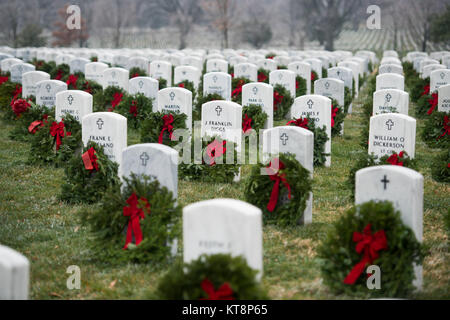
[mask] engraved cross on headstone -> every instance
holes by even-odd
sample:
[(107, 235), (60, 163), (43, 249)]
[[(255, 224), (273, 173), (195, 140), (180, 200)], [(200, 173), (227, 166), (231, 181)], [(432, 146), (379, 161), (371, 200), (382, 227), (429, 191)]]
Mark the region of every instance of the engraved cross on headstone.
[(253, 87), (253, 89), (252, 90), (255, 95), (257, 94), (258, 90), (258, 88), (257, 87)]
[(216, 113), (217, 111), (217, 116), (221, 116), (220, 115), (222, 111), (222, 108), (219, 106), (218, 105), (215, 109)]
[(101, 130), (104, 123), (104, 121), (100, 118), (99, 118), (96, 123), (98, 125), (98, 129)]
[(386, 123), (387, 129), (390, 130), (391, 130), (394, 125), (394, 123), (390, 118)]
[(51, 87), (51, 85), (49, 84), (47, 84), (46, 87), (48, 93), (50, 93)]
[(314, 103), (311, 99), (307, 101), (307, 105), (309, 106), (309, 109), (313, 109), (312, 108), (314, 104)]
[(147, 162), (150, 158), (146, 152), (143, 152), (140, 156), (141, 162), (142, 160), (142, 165), (145, 166), (147, 165)]
[(384, 185), (384, 190), (385, 190), (387, 189), (387, 185), (390, 181), (391, 180), (387, 180), (387, 176), (385, 174), (384, 177), (382, 180), (380, 180)]
[(386, 102), (390, 102), (390, 101), (392, 97), (390, 93), (389, 93), (385, 96)]
[(285, 145), (287, 144), (287, 140), (289, 139), (288, 135), (285, 133), (284, 133), (280, 136), (280, 140), (282, 140), (282, 144)]
[(175, 96), (175, 93), (172, 91), (169, 95), (171, 100), (173, 101)]

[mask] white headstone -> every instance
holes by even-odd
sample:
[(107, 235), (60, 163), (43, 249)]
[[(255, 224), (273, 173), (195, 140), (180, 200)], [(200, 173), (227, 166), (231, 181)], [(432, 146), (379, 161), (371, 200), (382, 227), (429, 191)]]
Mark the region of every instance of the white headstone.
[(258, 70), (257, 66), (251, 63), (241, 63), (234, 66), (234, 77), (237, 78), (244, 78), (248, 79), (253, 82), (257, 82), (258, 80)]
[(206, 71), (207, 73), (214, 72), (221, 72), (228, 73), (228, 63), (226, 60), (220, 59), (208, 59), (207, 62), (206, 67)]
[(206, 73), (203, 77), (203, 95), (206, 96), (206, 95), (216, 93), (222, 96), (226, 100), (231, 101), (231, 77), (229, 74), (221, 72), (212, 72), (210, 73)]
[(179, 82), (185, 81), (189, 81), (193, 83), (196, 90), (199, 86), (201, 73), (200, 70), (195, 67), (191, 66), (179, 66), (174, 68), (174, 84), (181, 83)]
[(269, 83), (274, 87), (278, 84), (284, 87), (290, 94), (293, 99), (296, 95), (296, 75), (293, 71), (284, 69), (280, 70), (271, 71), (269, 75)]
[(103, 78), (102, 83), (104, 91), (107, 87), (111, 87), (113, 86), (121, 88), (127, 92), (128, 91), (129, 83), (129, 71), (125, 69), (121, 68), (109, 68), (103, 71)]
[(130, 95), (134, 95), (140, 93), (144, 94), (147, 98), (155, 100), (153, 102), (156, 106), (155, 102), (157, 101), (157, 96), (159, 88), (159, 82), (156, 80), (152, 78), (148, 77), (136, 77), (129, 80), (129, 93)]
[(401, 65), (395, 64), (384, 64), (379, 67), (379, 71), (378, 74), (391, 73), (400, 74), (398, 75), (403, 75), (403, 69)]
[(6, 246), (0, 245), (0, 300), (24, 300), (28, 299), (30, 271), (30, 265), (28, 259), (24, 256), (16, 251)]
[(22, 95), (23, 97), (36, 96), (37, 92), (37, 83), (44, 80), (49, 80), (51, 76), (47, 73), (42, 71), (31, 71), (29, 72), (23, 73), (22, 78)]
[(306, 80), (307, 89), (306, 94), (310, 94), (311, 92), (311, 65), (307, 63), (299, 61), (295, 61), (288, 64), (288, 70), (290, 70), (296, 73), (296, 76), (299, 76)]
[(270, 59), (262, 59), (258, 61), (257, 62), (258, 69), (262, 69), (266, 70), (270, 72), (271, 71), (277, 70), (277, 64), (274, 60)]
[(150, 65), (150, 77), (154, 78), (155, 79), (165, 79), (167, 83), (167, 87), (173, 86), (172, 85), (172, 66), (170, 62), (159, 60), (155, 60), (157, 61), (152, 61)]
[(378, 75), (376, 78), (376, 91), (386, 89), (396, 89), (404, 91), (404, 77), (401, 75), (396, 74), (392, 73), (385, 73), (387, 74)]
[(67, 83), (57, 80), (45, 80), (39, 81), (36, 85), (36, 105), (42, 105), (48, 107), (53, 107), (56, 102), (56, 95), (58, 92), (67, 90)]
[(56, 93), (56, 97), (55, 118), (58, 122), (65, 117), (65, 114), (69, 114), (81, 123), (81, 121), (85, 115), (92, 113), (93, 109), (93, 96), (85, 91), (77, 90), (67, 90)]
[(186, 127), (190, 130), (192, 129), (192, 92), (186, 89), (177, 87), (170, 87), (161, 90), (158, 92), (157, 105), (157, 110), (161, 112), (166, 112), (171, 111), (177, 113), (183, 113), (187, 115), (186, 123)]
[(85, 64), (85, 68), (84, 71), (86, 80), (91, 80), (96, 82), (101, 85), (103, 85), (103, 73), (107, 68), (108, 70), (108, 65), (104, 63), (100, 62), (93, 62)]
[(0, 61), (0, 68), (2, 72), (9, 72), (11, 67), (15, 64), (22, 63), (24, 63), (25, 62), (21, 60), (16, 58), (6, 58)]
[(438, 111), (441, 112), (445, 112), (450, 113), (450, 84), (442, 86), (438, 88)]
[(11, 76), (10, 78), (11, 82), (20, 83), (22, 83), (22, 75), (27, 72), (35, 71), (35, 66), (31, 64), (27, 63), (19, 63), (11, 66), (10, 71)]
[(409, 104), (409, 94), (404, 91), (396, 89), (385, 89), (383, 90), (375, 91), (373, 95), (373, 115), (384, 113), (389, 113), (394, 112), (403, 114), (408, 116)]
[(85, 66), (91, 62), (90, 60), (83, 58), (74, 58), (76, 59), (72, 59), (69, 64), (70, 68), (70, 73), (73, 74), (77, 72), (81, 72), (84, 73), (85, 71)]
[(268, 115), (264, 128), (273, 128), (273, 87), (268, 84), (260, 82), (252, 82), (254, 83), (249, 83), (242, 86), (242, 106), (257, 105), (261, 106), (262, 110)]
[(345, 86), (343, 81), (341, 80), (330, 78), (323, 78), (315, 81), (314, 84), (314, 93), (318, 95), (322, 95), (327, 97), (331, 99), (335, 99), (339, 105), (343, 108), (344, 106)]
[(450, 84), (450, 69), (439, 69), (432, 71), (430, 74), (430, 92), (432, 93), (436, 91), (441, 86), (447, 85)]

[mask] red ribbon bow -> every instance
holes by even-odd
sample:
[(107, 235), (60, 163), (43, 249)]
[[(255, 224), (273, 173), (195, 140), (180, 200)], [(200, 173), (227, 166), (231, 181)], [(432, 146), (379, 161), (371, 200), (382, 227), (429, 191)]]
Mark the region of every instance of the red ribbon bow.
[(133, 100), (129, 110), (129, 113), (133, 115), (135, 117), (137, 117), (138, 110), (137, 109), (137, 101)]
[(125, 245), (123, 249), (127, 249), (129, 242), (131, 244), (133, 233), (135, 237), (135, 242), (137, 246), (142, 242), (143, 238), (142, 231), (140, 227), (140, 219), (145, 219), (145, 214), (143, 209), (146, 209), (147, 214), (150, 214), (150, 205), (147, 199), (142, 197), (140, 199), (144, 204), (144, 208), (138, 208), (139, 200), (135, 192), (126, 201), (129, 207), (123, 207), (123, 215), (129, 218)]
[(178, 84), (178, 87), (185, 88), (184, 82), (183, 84), (182, 82)]
[(311, 72), (311, 81), (314, 81), (315, 80), (315, 76), (314, 72)]
[(119, 93), (117, 92), (115, 93), (114, 93), (112, 102), (111, 103), (112, 108), (114, 111), (114, 108), (118, 105), (119, 105), (122, 100), (123, 96), (123, 93)]
[(12, 109), (16, 116), (19, 117), (20, 117), (22, 113), (26, 111), (30, 106), (30, 105), (26, 100), (22, 99), (12, 100)]
[[(269, 212), (273, 212), (277, 204), (278, 200), (279, 192), (279, 187), (281, 181), (284, 185), (288, 190), (288, 198), (291, 199), (291, 189), (286, 179), (286, 173), (280, 173), (280, 170), (284, 170), (285, 166), (283, 162), (277, 158), (275, 158), (270, 162), (268, 167), (266, 167), (266, 171), (270, 179), (275, 182), (274, 186), (273, 186), (270, 199), (267, 208)], [(278, 169), (272, 167), (272, 161), (278, 161), (279, 165)]]
[(86, 170), (91, 170), (95, 169), (97, 172), (99, 168), (97, 161), (98, 160), (95, 154), (96, 152), (94, 148), (92, 146), (91, 148), (86, 151), (86, 152), (82, 154), (82, 159)]
[(279, 93), (278, 91), (274, 90), (274, 110), (277, 110), (278, 109), (278, 105), (282, 103), (284, 96), (280, 94)]
[(9, 77), (0, 77), (0, 85), (1, 85), (5, 82), (9, 80)]
[(400, 154), (395, 153), (390, 156), (386, 161), (392, 165), (394, 165), (403, 166), (403, 162), (398, 161), (403, 157), (404, 154), (403, 151), (399, 153)]
[(357, 242), (355, 250), (359, 255), (363, 251), (363, 256), (362, 260), (355, 265), (350, 272), (346, 277), (344, 281), (345, 284), (354, 284), (359, 277), (363, 272), (367, 264), (372, 264), (379, 256), (378, 251), (382, 250), (386, 250), (388, 247), (387, 241), (384, 230), (377, 231), (375, 234), (372, 234), (371, 229), (371, 224), (369, 224), (364, 228), (363, 233), (355, 232), (353, 234), (353, 242)]
[(139, 77), (140, 76), (139, 73), (134, 73), (131, 78)]
[(246, 132), (252, 129), (251, 122), (252, 124), (252, 119), (246, 114), (244, 115), (243, 124), (243, 132), (246, 133), (248, 133)]
[(294, 125), (303, 128), (308, 129), (308, 119), (306, 118), (298, 118), (300, 119), (295, 119), (288, 122), (287, 123), (286, 125)]
[(215, 159), (225, 154), (226, 150), (226, 141), (222, 141), (221, 145), (218, 140), (214, 140), (213, 142), (208, 145), (206, 149), (208, 157), (210, 158), (210, 162), (209, 165), (212, 166), (216, 164)]
[(444, 121), (443, 125), (444, 133), (440, 135), (437, 139), (438, 140), (446, 135), (450, 135), (450, 118), (448, 116), (444, 116)]
[(70, 74), (72, 75), (69, 75), (68, 80), (67, 79), (66, 83), (69, 89), (71, 85), (73, 87), (73, 89), (77, 89), (77, 85), (76, 83), (78, 79), (78, 77), (74, 75)]
[(70, 136), (71, 134), (71, 132), (65, 132), (64, 128), (65, 128), (63, 121), (62, 121), (58, 123), (55, 121), (54, 120), (50, 128), (50, 134), (54, 137), (56, 137), (56, 150), (59, 150), (61, 143), (62, 145), (62, 141), (61, 139), (65, 137), (63, 136)]
[(428, 84), (424, 86), (423, 90), (424, 90), (421, 94), (421, 96), (428, 95), (430, 91), (430, 85)]
[(232, 93), (232, 97), (236, 97), (240, 94), (242, 93), (242, 86), (246, 83), (242, 80), (239, 80), (236, 87), (233, 91)]
[(336, 107), (335, 109), (332, 104), (331, 107), (332, 112), (331, 117), (331, 126), (334, 127), (335, 123), (335, 119), (337, 115), (339, 109)]
[(428, 115), (431, 115), (435, 108), (438, 104), (438, 94), (436, 93), (432, 93), (432, 99), (429, 99), (428, 101), (430, 105), (430, 109), (427, 112)]
[(58, 69), (57, 72), (56, 76), (55, 77), (56, 80), (61, 80), (63, 76), (63, 74), (62, 70)]
[(22, 87), (20, 85), (16, 85), (15, 91), (14, 91), (12, 100), (11, 101), (10, 106), (12, 107), (21, 93), (22, 93)]
[(207, 298), (202, 298), (199, 300), (234, 300), (233, 293), (233, 292), (229, 284), (227, 283), (222, 284), (217, 291), (214, 289), (214, 285), (213, 284), (209, 279), (206, 278), (202, 281), (201, 286), (203, 290), (208, 296)]
[(92, 88), (90, 86), (89, 81), (85, 81), (84, 86), (85, 89), (83, 90), (86, 92), (92, 94)]
[(43, 115), (43, 122), (42, 120), (38, 120), (34, 121), (29, 125), (28, 130), (31, 134), (35, 134), (39, 127), (42, 127), (47, 123), (48, 115), (44, 114), (46, 115)]
[(263, 72), (259, 72), (258, 75), (258, 82), (263, 82), (267, 80), (267, 77)]
[(161, 144), (163, 143), (163, 137), (164, 131), (168, 131), (170, 139), (172, 138), (173, 130), (174, 129), (173, 125), (174, 119), (172, 114), (168, 114), (170, 115), (164, 115), (163, 118), (162, 117), (164, 123), (161, 131), (159, 136), (158, 143)]

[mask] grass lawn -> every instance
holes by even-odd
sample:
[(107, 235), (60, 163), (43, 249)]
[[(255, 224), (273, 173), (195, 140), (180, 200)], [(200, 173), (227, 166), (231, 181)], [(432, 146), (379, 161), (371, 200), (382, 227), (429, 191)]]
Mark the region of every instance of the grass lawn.
[[(64, 178), (63, 169), (25, 165), (29, 150), (29, 144), (14, 142), (7, 137), (12, 126), (2, 122), (0, 129), (0, 242), (24, 254), (31, 262), (30, 298), (35, 299), (139, 299), (147, 297), (154, 291), (157, 281), (169, 265), (158, 266), (134, 264), (112, 265), (96, 260), (91, 254), (88, 243), (89, 231), (80, 225), (79, 212), (86, 209), (87, 205), (71, 206), (56, 200)], [(305, 227), (282, 228), (274, 226), (264, 226), (264, 272), (263, 283), (272, 299), (339, 299), (347, 297), (334, 295), (322, 283), (316, 249), (334, 221), (338, 219), (353, 203), (350, 197), (350, 190), (346, 182), (349, 171), (355, 162), (354, 153), (360, 150), (359, 137), (361, 127), (360, 108), (357, 100), (353, 105), (354, 113), (345, 118), (345, 133), (343, 137), (332, 138), (332, 168), (317, 168), (314, 173), (314, 186), (313, 223)], [(423, 123), (418, 119), (416, 154), (420, 173), (425, 176), (424, 209), (424, 243), (428, 252), (423, 265), (424, 289), (417, 298), (450, 298), (450, 263), (448, 249), (448, 234), (445, 228), (443, 216), (450, 205), (450, 186), (432, 181), (430, 174), (429, 162), (438, 150), (429, 149), (420, 139), (419, 132)], [(179, 181), (179, 203), (183, 206), (193, 202), (220, 197), (243, 199), (243, 184), (215, 184)], [(81, 269), (81, 290), (67, 290), (66, 283), (68, 276), (66, 270), (69, 265), (78, 265)], [(139, 142), (137, 133), (129, 133), (130, 144)], [(243, 178), (247, 177), (251, 167), (245, 165), (242, 171)], [(361, 92), (361, 100), (367, 93)]]

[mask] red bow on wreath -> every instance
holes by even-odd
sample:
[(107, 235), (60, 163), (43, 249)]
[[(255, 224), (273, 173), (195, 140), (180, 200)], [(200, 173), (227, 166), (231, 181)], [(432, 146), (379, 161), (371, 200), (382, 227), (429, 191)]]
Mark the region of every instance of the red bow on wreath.
[(139, 200), (135, 192), (127, 200), (128, 207), (123, 207), (123, 215), (129, 218), (125, 245), (123, 249), (127, 249), (129, 242), (131, 244), (133, 233), (135, 237), (135, 244), (138, 245), (142, 242), (143, 238), (142, 231), (140, 227), (140, 219), (145, 219), (145, 214), (143, 209), (146, 209), (148, 215), (150, 212), (150, 205), (147, 199), (142, 197), (140, 199), (144, 204), (144, 208), (138, 207)]
[(357, 263), (346, 277), (344, 281), (345, 284), (354, 284), (359, 277), (363, 272), (366, 266), (372, 264), (379, 256), (378, 251), (382, 250), (386, 250), (388, 247), (387, 241), (384, 230), (377, 231), (375, 234), (372, 234), (371, 229), (371, 224), (367, 224), (362, 233), (358, 232), (353, 232), (353, 242), (357, 242), (355, 250), (359, 254), (363, 253), (363, 257), (361, 261)]
[(22, 113), (26, 111), (30, 106), (30, 105), (26, 100), (22, 99), (12, 100), (12, 109), (16, 116), (19, 117), (20, 117)]
[(122, 100), (123, 97), (123, 93), (119, 93), (118, 92), (114, 93), (112, 102), (111, 103), (112, 109), (113, 109), (118, 105), (119, 105)]
[(135, 117), (137, 117), (138, 110), (137, 109), (137, 101), (133, 100), (129, 110), (129, 113), (133, 115)]
[[(275, 158), (270, 162), (268, 167), (266, 167), (266, 171), (270, 179), (275, 182), (272, 190), (269, 202), (267, 205), (268, 212), (273, 212), (277, 204), (278, 200), (279, 192), (279, 188), (280, 182), (283, 182), (284, 186), (288, 189), (288, 198), (291, 199), (291, 189), (289, 184), (286, 179), (286, 173), (280, 173), (280, 170), (284, 170), (285, 166), (283, 162), (277, 158)], [(278, 170), (272, 168), (272, 161), (278, 162), (279, 166)]]
[(92, 94), (92, 88), (90, 86), (89, 81), (85, 81), (84, 86), (84, 91), (88, 93)]
[(50, 132), (51, 136), (56, 137), (56, 150), (59, 150), (61, 143), (62, 145), (62, 141), (61, 139), (65, 137), (63, 136), (70, 136), (71, 134), (71, 132), (65, 132), (64, 128), (65, 128), (64, 122), (62, 121), (58, 123), (55, 121), (54, 120), (50, 128)]
[(86, 152), (82, 154), (82, 159), (86, 170), (94, 170), (94, 168), (97, 172), (99, 168), (98, 165), (97, 160), (98, 160), (95, 154), (96, 152), (94, 148), (92, 146), (91, 148), (86, 151)]
[(183, 84), (182, 82), (178, 84), (178, 87), (185, 88), (184, 82)]
[(432, 95), (432, 99), (429, 99), (428, 101), (430, 105), (430, 109), (427, 112), (428, 115), (431, 115), (435, 108), (438, 104), (438, 95), (437, 93), (433, 93)]
[(278, 109), (278, 105), (282, 103), (284, 96), (280, 94), (279, 93), (278, 91), (274, 90), (274, 110), (277, 110)]
[(20, 94), (22, 93), (22, 87), (20, 85), (16, 85), (15, 91), (14, 91), (12, 100), (11, 101), (10, 106), (12, 107)]
[(70, 85), (71, 87), (72, 85), (73, 89), (77, 89), (77, 83), (76, 85), (78, 78), (78, 77), (74, 75), (70, 74), (72, 75), (69, 75), (68, 80), (67, 79), (66, 83), (69, 89)]
[(392, 165), (394, 165), (403, 166), (403, 162), (398, 161), (403, 157), (404, 154), (403, 151), (399, 153), (400, 154), (395, 153), (390, 156), (386, 161)]
[(446, 135), (450, 135), (450, 118), (448, 116), (444, 116), (444, 121), (443, 125), (444, 133), (443, 133), (436, 139), (438, 140)]
[(267, 80), (267, 77), (263, 72), (259, 72), (258, 75), (258, 82), (263, 82)]
[(335, 109), (332, 104), (331, 107), (332, 112), (331, 117), (331, 126), (334, 127), (335, 123), (335, 119), (339, 110), (337, 107)]
[(243, 132), (246, 133), (248, 133), (246, 132), (252, 129), (251, 122), (252, 124), (252, 119), (246, 114), (244, 115), (243, 124)]
[(239, 80), (235, 89), (233, 90), (232, 95), (233, 98), (238, 96), (238, 95), (242, 93), (242, 86), (246, 83), (242, 80)]
[(43, 122), (42, 120), (38, 120), (34, 121), (29, 125), (28, 130), (31, 134), (35, 134), (39, 127), (42, 127), (47, 123), (48, 115), (43, 115)]
[(311, 72), (311, 81), (314, 81), (315, 80), (315, 76), (314, 72)]
[(214, 289), (214, 285), (213, 284), (209, 279), (206, 278), (202, 281), (201, 286), (203, 290), (208, 296), (207, 298), (202, 298), (199, 300), (234, 300), (233, 293), (233, 292), (229, 284), (227, 283), (222, 284), (217, 291)]
[(210, 161), (209, 165), (212, 166), (216, 164), (215, 159), (225, 154), (226, 150), (226, 141), (222, 141), (221, 145), (218, 140), (215, 140), (207, 146), (206, 150), (207, 154), (210, 159)]
[(58, 69), (57, 72), (56, 77), (55, 75), (55, 80), (61, 80), (63, 76), (63, 74), (62, 70)]
[(308, 119), (306, 118), (298, 118), (300, 119), (295, 119), (288, 122), (286, 125), (290, 125), (292, 124), (299, 127), (303, 128), (308, 129)]
[(423, 90), (424, 90), (421, 94), (421, 96), (428, 95), (430, 91), (430, 85), (428, 84), (424, 86)]
[(0, 85), (1, 85), (5, 82), (9, 80), (9, 77), (0, 77)]
[(163, 122), (163, 126), (159, 136), (158, 143), (161, 144), (163, 143), (163, 137), (164, 131), (168, 131), (170, 139), (172, 138), (173, 130), (174, 129), (173, 126), (174, 119), (172, 114), (168, 114), (170, 115), (164, 115), (162, 119), (164, 123)]
[(135, 78), (140, 76), (139, 73), (134, 73), (131, 78)]

